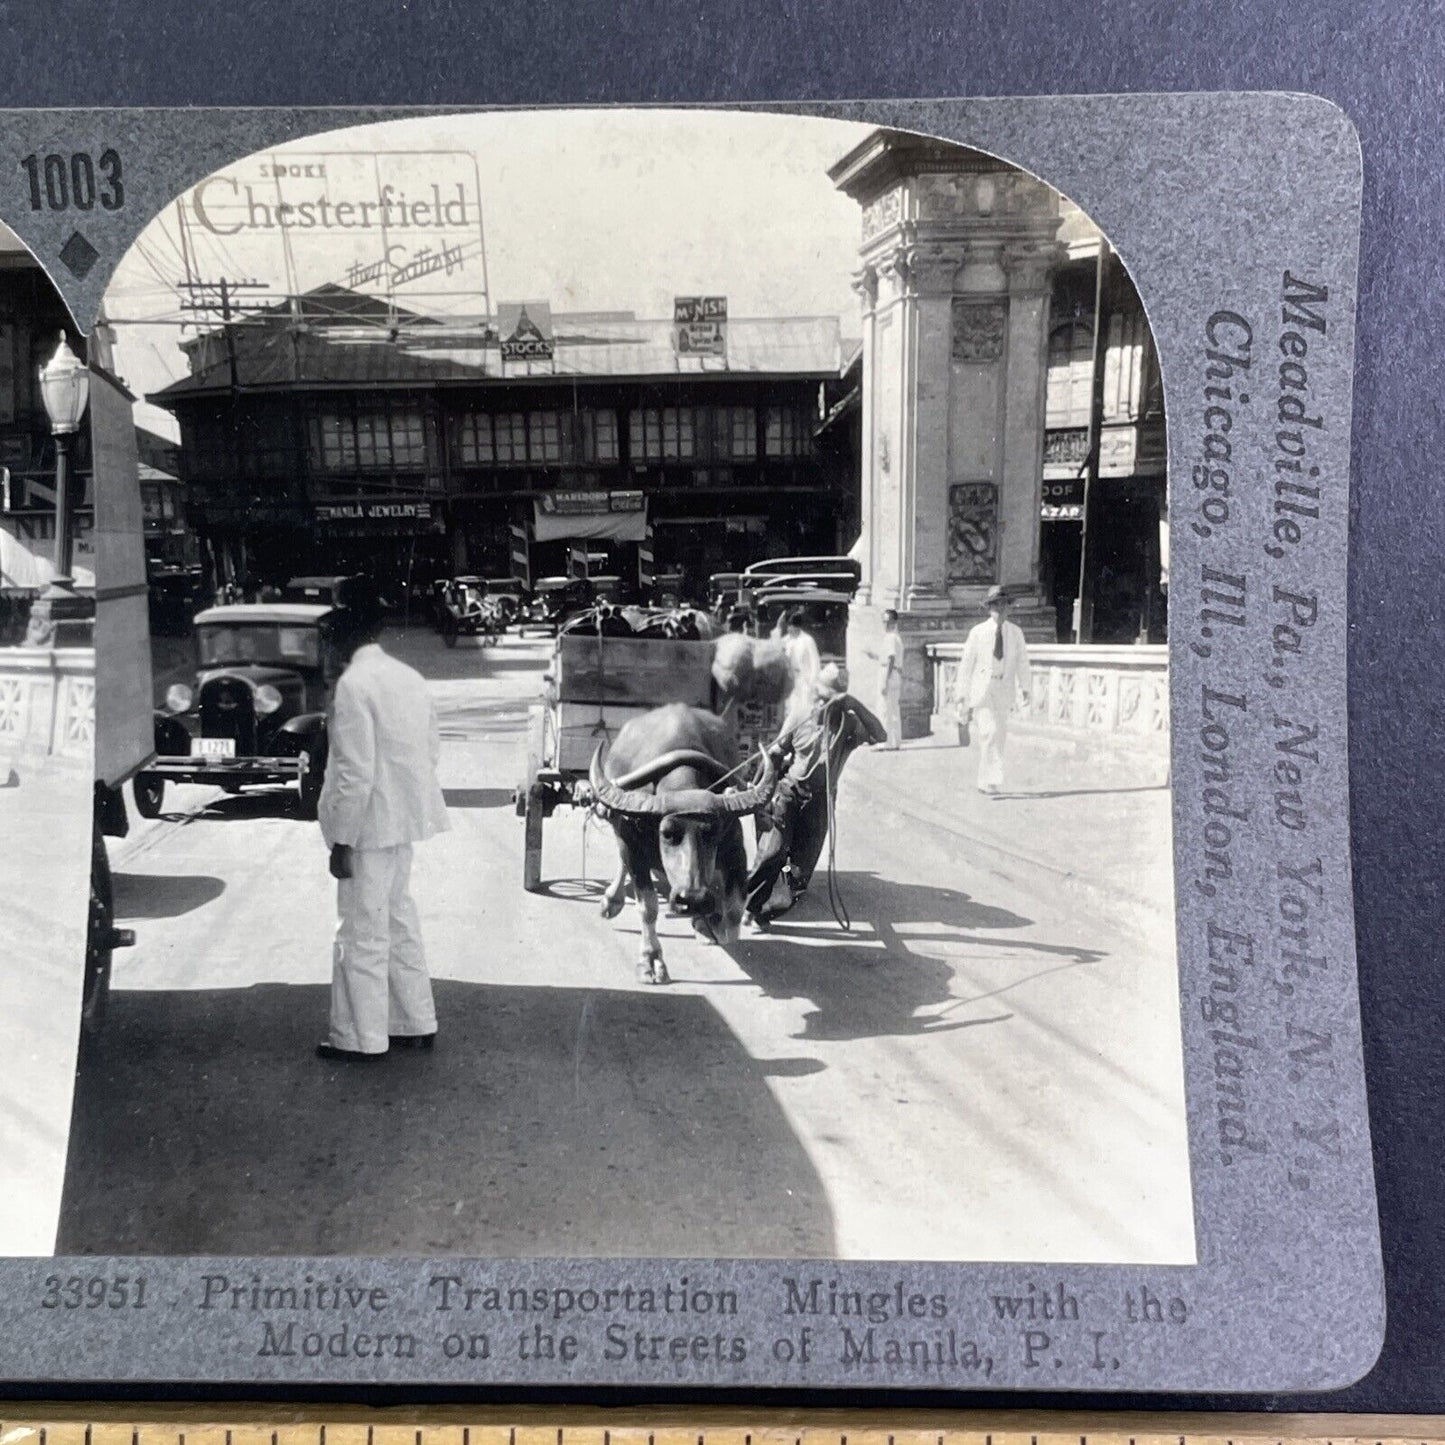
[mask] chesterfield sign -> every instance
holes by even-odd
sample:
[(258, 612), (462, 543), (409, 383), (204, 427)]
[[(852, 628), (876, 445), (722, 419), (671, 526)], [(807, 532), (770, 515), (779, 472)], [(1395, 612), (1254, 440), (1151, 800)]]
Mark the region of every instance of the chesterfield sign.
[(223, 238), (235, 251), (236, 263), (261, 276), (272, 275), (303, 291), (324, 282), (343, 282), (352, 289), (375, 288), (385, 293), (432, 276), (454, 291), (487, 308), (482, 207), (476, 155), (462, 151), (295, 151), (284, 148), (215, 172), (184, 194), (179, 203), (183, 235)]

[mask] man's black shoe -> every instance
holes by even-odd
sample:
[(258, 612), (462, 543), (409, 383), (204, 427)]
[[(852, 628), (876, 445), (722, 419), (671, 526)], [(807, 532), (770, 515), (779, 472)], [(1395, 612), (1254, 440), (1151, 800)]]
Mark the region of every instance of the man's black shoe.
[(386, 1052), (375, 1053), (344, 1049), (324, 1041), (316, 1045), (316, 1053), (319, 1058), (331, 1062), (379, 1062), (387, 1057)]
[(393, 1048), (429, 1051), (433, 1049), (436, 1041), (436, 1032), (423, 1035), (389, 1035), (389, 1043)]

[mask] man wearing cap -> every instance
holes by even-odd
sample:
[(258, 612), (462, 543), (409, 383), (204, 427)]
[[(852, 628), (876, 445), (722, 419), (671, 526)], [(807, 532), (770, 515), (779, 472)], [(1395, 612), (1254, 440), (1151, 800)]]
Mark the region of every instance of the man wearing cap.
[(1004, 588), (995, 584), (984, 597), (989, 617), (973, 627), (966, 638), (953, 693), (962, 719), (975, 724), (979, 746), (978, 791), (996, 795), (1002, 787), (1004, 755), (1009, 715), (1016, 693), (1028, 703), (1031, 673), (1023, 630), (1006, 618), (1012, 601)]
[(338, 927), (334, 946), (329, 1036), (316, 1050), (321, 1058), (336, 1062), (367, 1062), (385, 1058), (391, 1046), (429, 1049), (435, 1040), (437, 1022), (416, 907), (408, 890), (413, 844), (449, 828), (444, 799), (436, 775), (441, 743), (435, 711), (422, 675), (385, 653), (379, 644), (384, 619), (380, 601), (369, 588), (357, 586), (332, 616), (331, 643), (345, 667), (334, 690), (325, 778), (318, 803), (318, 818), (330, 855), (330, 872), (338, 881)]

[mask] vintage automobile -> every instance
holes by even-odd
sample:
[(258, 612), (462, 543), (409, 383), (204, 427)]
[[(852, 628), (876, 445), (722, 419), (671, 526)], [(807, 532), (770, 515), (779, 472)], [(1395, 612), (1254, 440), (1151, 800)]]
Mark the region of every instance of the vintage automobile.
[(343, 604), (345, 591), (355, 579), (352, 575), (326, 575), (322, 576), (303, 576), (291, 578), (282, 590), (281, 601), (328, 606), (339, 606)]
[(846, 665), (846, 643), (850, 598), (848, 592), (806, 585), (767, 585), (752, 594), (754, 629), (758, 636), (767, 636), (777, 631), (782, 620), (791, 612), (798, 611), (803, 614), (802, 627), (814, 637), (822, 661)]
[(738, 604), (741, 581), (741, 574), (736, 572), (725, 572), (710, 575), (708, 582), (708, 610), (717, 621), (725, 623)]
[(486, 595), (495, 602), (504, 627), (513, 625), (523, 613), (530, 596), (524, 582), (515, 577), (485, 578)]
[(451, 579), (440, 592), (441, 608), (437, 626), (445, 645), (450, 648), (455, 646), (460, 636), (480, 636), (484, 643), (498, 637), (505, 626), (499, 604), (487, 595), (487, 583), (479, 576), (462, 576)]
[(155, 713), (155, 759), (135, 775), (132, 786), (136, 809), (146, 819), (160, 815), (166, 783), (210, 783), (234, 793), (249, 785), (297, 782), (302, 817), (314, 819), (326, 762), (326, 710), (331, 670), (323, 623), (334, 609), (314, 603), (227, 604), (204, 611), (195, 617), (198, 665), (196, 687), (175, 683), (166, 694), (164, 710)]
[(857, 559), (843, 555), (770, 558), (750, 564), (739, 577), (739, 586), (744, 591), (754, 591), (771, 583), (790, 583), (794, 585), (823, 586), (846, 594), (851, 598), (857, 591), (861, 577), (861, 564)]
[(531, 600), (527, 604), (519, 621), (521, 630), (541, 629), (556, 633), (570, 620), (591, 608), (597, 594), (593, 580), (585, 577), (544, 577), (536, 583)]

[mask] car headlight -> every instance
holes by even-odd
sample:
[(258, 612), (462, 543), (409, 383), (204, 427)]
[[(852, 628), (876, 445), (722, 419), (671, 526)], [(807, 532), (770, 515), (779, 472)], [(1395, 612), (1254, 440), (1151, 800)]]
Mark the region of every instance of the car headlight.
[(255, 710), (262, 715), (269, 715), (279, 709), (283, 700), (279, 691), (270, 684), (263, 684), (255, 690)]
[(193, 699), (192, 690), (186, 685), (177, 683), (170, 686), (165, 695), (165, 706), (168, 711), (178, 714), (187, 712), (191, 707)]

